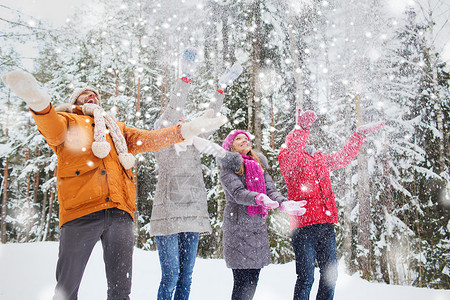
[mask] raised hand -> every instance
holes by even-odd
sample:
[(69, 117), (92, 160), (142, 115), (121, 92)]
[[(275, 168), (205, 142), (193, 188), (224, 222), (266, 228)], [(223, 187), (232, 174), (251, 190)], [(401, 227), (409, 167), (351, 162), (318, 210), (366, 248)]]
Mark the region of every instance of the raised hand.
[(26, 102), (31, 109), (38, 112), (44, 110), (50, 103), (50, 96), (41, 88), (39, 86), (34, 76), (27, 72), (20, 70), (16, 70), (5, 74), (2, 76), (2, 80), (5, 84), (7, 86)]
[(262, 193), (260, 193), (255, 197), (255, 201), (258, 205), (263, 207), (267, 209), (273, 209), (279, 207), (279, 203), (270, 199), (268, 196)]
[(218, 82), (219, 86), (221, 89), (225, 89), (226, 87), (231, 85), (234, 80), (241, 74), (243, 70), (242, 66), (238, 63), (236, 62), (231, 68), (227, 69), (226, 70), (220, 77)]
[(224, 157), (226, 154), (226, 150), (217, 144), (209, 140), (194, 136), (193, 139), (193, 144), (196, 149), (200, 152), (213, 155), (217, 157)]
[(317, 116), (314, 111), (310, 110), (305, 111), (302, 114), (300, 108), (298, 114), (299, 114), (297, 123), (301, 128), (305, 130), (309, 130), (311, 126), (317, 118)]
[(306, 205), (307, 201), (301, 200), (303, 201), (297, 201), (289, 200), (281, 203), (280, 208), (283, 211), (290, 215), (301, 216), (306, 213), (306, 209), (302, 206)]
[(198, 49), (190, 47), (192, 48), (186, 48), (183, 52), (181, 59), (181, 64), (182, 76), (188, 78), (192, 78), (195, 72), (196, 66), (197, 61), (196, 61), (198, 54), (197, 50)]
[(219, 128), (228, 121), (226, 117), (222, 116), (214, 117), (214, 109), (207, 109), (203, 115), (189, 122), (182, 124), (181, 129), (181, 134), (185, 140), (188, 140), (195, 136), (199, 135), (199, 134), (215, 130)]

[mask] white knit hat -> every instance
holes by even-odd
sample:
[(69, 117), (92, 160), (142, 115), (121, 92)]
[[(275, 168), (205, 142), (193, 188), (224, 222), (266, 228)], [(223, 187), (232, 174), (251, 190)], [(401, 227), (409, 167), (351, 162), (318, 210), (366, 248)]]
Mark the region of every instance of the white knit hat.
[(100, 103), (101, 101), (101, 97), (99, 93), (95, 88), (91, 87), (87, 86), (89, 87), (78, 88), (74, 91), (70, 97), (68, 102), (73, 105), (74, 105), (80, 95), (85, 91), (91, 91), (95, 93), (96, 94), (99, 101)]

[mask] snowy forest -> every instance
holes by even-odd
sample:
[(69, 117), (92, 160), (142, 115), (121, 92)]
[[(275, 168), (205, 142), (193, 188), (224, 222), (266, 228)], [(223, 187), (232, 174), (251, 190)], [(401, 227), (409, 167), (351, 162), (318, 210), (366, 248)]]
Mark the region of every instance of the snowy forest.
[[(310, 130), (311, 143), (326, 153), (339, 151), (358, 126), (375, 121), (385, 121), (386, 125), (377, 133), (368, 137), (356, 159), (348, 167), (332, 172), (332, 181), (340, 216), (336, 229), (339, 258), (344, 261), (349, 274), (358, 273), (366, 280), (391, 284), (444, 289), (450, 289), (450, 172), (449, 168), (450, 94), (450, 71), (443, 53), (450, 34), (444, 30), (450, 15), (450, 5), (443, 0), (402, 1), (406, 4), (395, 8), (386, 0), (209, 0), (197, 1), (175, 0), (92, 0), (73, 12), (62, 27), (0, 3), (0, 74), (19, 68), (32, 73), (52, 97), (53, 104), (66, 102), (74, 88), (83, 85), (95, 86), (101, 91), (103, 107), (129, 126), (151, 129), (167, 103), (172, 89), (180, 75), (180, 56), (185, 47), (196, 47), (200, 55), (184, 115), (187, 121), (205, 109), (216, 89), (218, 77), (236, 61), (243, 66), (244, 72), (227, 90), (222, 112), (230, 120), (210, 137), (219, 145), (232, 129), (244, 129), (254, 135), (253, 147), (265, 154), (271, 165), (270, 173), (280, 191), (286, 196), (286, 186), (280, 173), (277, 158), (280, 147), (296, 122), (296, 111), (311, 109), (317, 113), (319, 125)], [(56, 191), (56, 156), (39, 133), (25, 103), (1, 83), (0, 94), (1, 243), (18, 243), (59, 240), (58, 201)], [(156, 245), (148, 232), (157, 175), (154, 153), (138, 154), (134, 170), (138, 189), (135, 237), (137, 247), (155, 251)], [(225, 199), (219, 180), (219, 169), (213, 156), (203, 155), (204, 178), (209, 196), (208, 205), (213, 234), (200, 237), (198, 256), (205, 258), (222, 258), (221, 226)], [(270, 213), (268, 220), (273, 263), (282, 264), (294, 260), (287, 215), (276, 210)], [(33, 49), (34, 56), (30, 58), (23, 49)]]

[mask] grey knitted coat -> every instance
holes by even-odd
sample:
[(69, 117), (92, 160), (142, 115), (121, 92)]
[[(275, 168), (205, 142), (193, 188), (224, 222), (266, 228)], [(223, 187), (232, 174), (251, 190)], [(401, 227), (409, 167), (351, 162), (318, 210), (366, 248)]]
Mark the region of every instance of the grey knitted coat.
[[(231, 152), (227, 152), (226, 156), (222, 159), (218, 158), (217, 161), (220, 166), (220, 180), (225, 193), (226, 204), (224, 212), (223, 231), (223, 244), (225, 261), (228, 268), (235, 269), (260, 269), (270, 263), (270, 258), (269, 239), (267, 229), (266, 219), (259, 214), (250, 216), (248, 212), (248, 206), (256, 206), (255, 197), (260, 193), (247, 190), (245, 176), (236, 174), (242, 164), (243, 160), (239, 153)], [(264, 177), (266, 185), (267, 195), (269, 198), (280, 203), (287, 200), (277, 190), (270, 175), (267, 171), (268, 167), (267, 159), (263, 155), (258, 153), (265, 170)]]
[[(182, 232), (212, 233), (207, 206), (207, 195), (202, 172), (200, 152), (193, 146), (187, 146), (187, 150), (177, 154), (174, 146), (169, 146), (155, 153), (158, 169), (158, 178), (150, 223), (150, 234), (153, 236), (161, 236), (174, 234)], [(171, 126), (175, 124), (180, 120), (187, 97), (189, 89), (191, 85), (179, 79), (175, 88), (171, 95), (168, 105), (164, 112), (155, 126), (155, 129)], [(212, 102), (210, 107), (218, 111), (223, 102), (223, 95), (217, 93)]]

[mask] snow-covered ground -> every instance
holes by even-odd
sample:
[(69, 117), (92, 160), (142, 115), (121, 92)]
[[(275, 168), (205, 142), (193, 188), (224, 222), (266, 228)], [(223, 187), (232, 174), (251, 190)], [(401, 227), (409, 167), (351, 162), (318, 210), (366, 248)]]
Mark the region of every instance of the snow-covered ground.
[[(55, 268), (58, 250), (58, 242), (44, 242), (40, 243), (16, 244), (0, 244), (0, 300), (46, 300), (51, 299), (55, 283)], [(369, 283), (356, 276), (348, 276), (341, 268), (334, 299), (339, 300), (380, 300), (397, 300), (401, 299), (416, 300), (450, 300), (450, 290), (435, 290), (401, 286), (394, 286), (377, 283)], [(231, 270), (227, 269), (223, 260), (217, 259), (197, 259), (194, 271), (191, 295), (191, 299), (196, 300), (209, 299), (230, 299), (232, 284), (232, 277)], [(151, 251), (144, 251), (136, 248), (134, 254), (133, 286), (131, 296), (132, 300), (149, 299), (156, 299), (156, 295), (160, 277), (160, 270), (157, 252)], [(293, 262), (283, 265), (270, 265), (261, 271), (260, 279), (254, 300), (269, 300), (292, 299), (295, 276), (295, 264)], [(94, 250), (88, 265), (80, 288), (79, 295), (79, 300), (106, 299), (106, 283), (100, 242)], [(317, 289), (317, 279), (314, 285), (311, 299), (315, 299), (315, 293)]]

